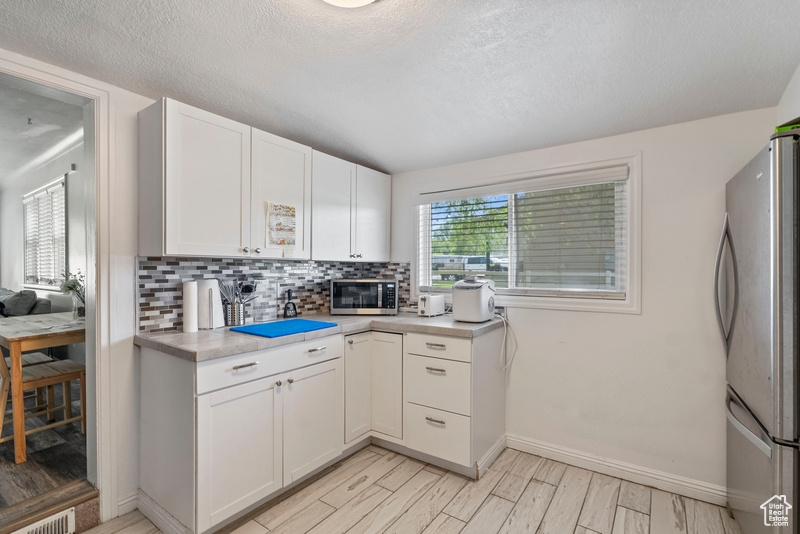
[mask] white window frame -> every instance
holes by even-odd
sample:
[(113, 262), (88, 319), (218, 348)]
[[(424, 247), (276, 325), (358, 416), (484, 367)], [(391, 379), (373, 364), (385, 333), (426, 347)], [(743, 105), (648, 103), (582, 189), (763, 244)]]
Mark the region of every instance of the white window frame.
[[(634, 156), (534, 170), (497, 177), (487, 177), (481, 185), (421, 192), (417, 197), (414, 208), (415, 260), (412, 266), (412, 300), (420, 296), (420, 255), (425, 253), (424, 240), (429, 244), (426, 250), (430, 250), (430, 229), (421, 228), (419, 207), (437, 202), (481, 197), (523, 191), (534, 191), (579, 186), (599, 182), (577, 176), (586, 172), (608, 167), (628, 165), (627, 194), (627, 223), (626, 260), (627, 284), (624, 298), (604, 299), (593, 293), (592, 298), (583, 298), (572, 292), (569, 297), (558, 296), (558, 291), (548, 295), (497, 295), (495, 301), (497, 306), (508, 307), (635, 314), (641, 314), (641, 153)], [(451, 300), (450, 290), (443, 290), (447, 300)], [(513, 252), (509, 248), (509, 266), (513, 259)]]
[(23, 195), (23, 287), (29, 289), (52, 290), (60, 291), (60, 284), (63, 279), (62, 273), (54, 273), (56, 282), (55, 285), (31, 283), (27, 282), (28, 274), (27, 255), (28, 239), (27, 220), (24, 205), (39, 196), (59, 187), (63, 189), (64, 203), (64, 218), (63, 222), (65, 243), (64, 244), (64, 254), (63, 263), (65, 272), (69, 271), (68, 263), (69, 255), (68, 209), (67, 180), (68, 173), (58, 178), (35, 190)]

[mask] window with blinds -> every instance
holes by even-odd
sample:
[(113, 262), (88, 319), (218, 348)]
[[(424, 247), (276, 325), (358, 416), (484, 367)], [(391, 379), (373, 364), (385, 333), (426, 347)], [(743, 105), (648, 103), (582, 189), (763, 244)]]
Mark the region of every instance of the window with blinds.
[(59, 286), (67, 269), (66, 261), (67, 255), (66, 214), (66, 186), (64, 177), (42, 188), (23, 196), (24, 224), (24, 246), (25, 262), (24, 267), (25, 281), (26, 285), (51, 286)]
[(559, 181), (549, 180), (545, 189), (535, 188), (536, 180), (522, 180), (517, 184), (498, 185), (512, 192), (501, 194), (420, 205), (419, 266), (419, 286), (422, 291), (447, 291), (456, 281), (472, 274), (482, 275), (495, 281), (499, 294), (614, 299), (625, 299), (627, 287), (629, 205), (627, 165), (558, 177), (569, 186), (555, 187)]

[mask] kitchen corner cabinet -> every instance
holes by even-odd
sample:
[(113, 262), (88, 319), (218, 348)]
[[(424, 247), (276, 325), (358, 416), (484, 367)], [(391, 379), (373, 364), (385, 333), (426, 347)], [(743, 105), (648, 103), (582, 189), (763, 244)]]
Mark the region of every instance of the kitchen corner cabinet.
[(183, 526), (172, 529), (200, 533), (208, 532), (250, 507), (266, 500), (274, 492), (316, 470), (340, 455), (342, 451), (343, 414), (342, 335), (335, 335), (276, 348), (195, 363), (146, 348), (141, 348), (140, 488), (146, 506), (157, 509), (157, 517), (171, 517)]
[(391, 176), (313, 150), (312, 171), (312, 258), (316, 260), (380, 262), (388, 261), (390, 257)]
[(377, 437), (389, 436), (401, 440), (403, 436), (403, 392), (402, 388), (403, 358), (403, 335), (378, 332), (367, 332), (345, 336), (345, 445), (366, 436), (371, 432)]
[[(148, 200), (139, 202), (139, 253), (146, 256), (181, 255), (213, 257), (279, 257), (309, 259), (310, 252), (311, 149), (299, 144), (171, 99), (162, 99), (139, 113), (139, 198)], [(281, 236), (275, 234), (271, 240), (268, 229), (270, 203), (294, 216), (294, 242), (280, 243)]]

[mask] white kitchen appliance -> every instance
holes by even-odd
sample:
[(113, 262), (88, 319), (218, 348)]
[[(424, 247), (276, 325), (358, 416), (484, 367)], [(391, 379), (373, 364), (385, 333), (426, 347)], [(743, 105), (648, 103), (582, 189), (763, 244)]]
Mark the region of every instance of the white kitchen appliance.
[(198, 281), (197, 292), (197, 321), (198, 329), (204, 330), (209, 329), (219, 328), (224, 326), (224, 318), (218, 279), (203, 279)]
[(433, 295), (427, 294), (419, 296), (418, 311), (418, 315), (429, 317), (441, 315), (445, 314), (445, 306), (444, 295)]
[(453, 320), (464, 322), (484, 322), (490, 320), (494, 317), (494, 306), (495, 282), (478, 275), (471, 275), (453, 284)]

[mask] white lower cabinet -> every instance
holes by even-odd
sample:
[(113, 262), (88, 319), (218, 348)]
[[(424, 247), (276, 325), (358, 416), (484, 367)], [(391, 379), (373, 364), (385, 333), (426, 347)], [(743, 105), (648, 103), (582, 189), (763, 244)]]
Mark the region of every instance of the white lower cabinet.
[(283, 477), (284, 485), (294, 482), (336, 457), (342, 452), (341, 439), (342, 420), (341, 401), (341, 360), (337, 359), (297, 370), (287, 374), (281, 393), (283, 404)]
[(344, 354), (345, 378), (345, 429), (344, 444), (349, 443), (368, 434), (371, 429), (371, 366), (372, 332), (351, 335), (345, 336)]
[(197, 452), (198, 530), (203, 531), (268, 496), (282, 486), (281, 398), (278, 394), (275, 381), (266, 378), (197, 397)]
[(399, 439), (403, 438), (403, 336), (400, 334), (373, 332), (372, 338), (371, 381), (371, 427), (374, 432)]
[(140, 501), (144, 512), (165, 532), (209, 532), (249, 507), (263, 501), (276, 491), (294, 482), (342, 454), (343, 411), (342, 335), (335, 335), (271, 349), (195, 363), (146, 348), (141, 349)]
[(500, 360), (502, 330), (495, 330), (484, 335), (471, 339), (413, 333), (407, 334), (404, 358), (405, 426), (405, 446), (415, 451), (439, 458), (473, 470), (484, 469), (488, 459), (502, 445), (505, 432), (505, 370)]
[(345, 336), (345, 444), (350, 443), (373, 432), (399, 439), (403, 438), (403, 363), (402, 334), (375, 332), (368, 332)]
[(406, 426), (408, 434), (408, 446), (415, 450), (465, 466), (470, 465), (471, 451), (470, 445), (471, 431), (471, 421), (470, 417), (412, 403), (408, 403), (406, 407)]

